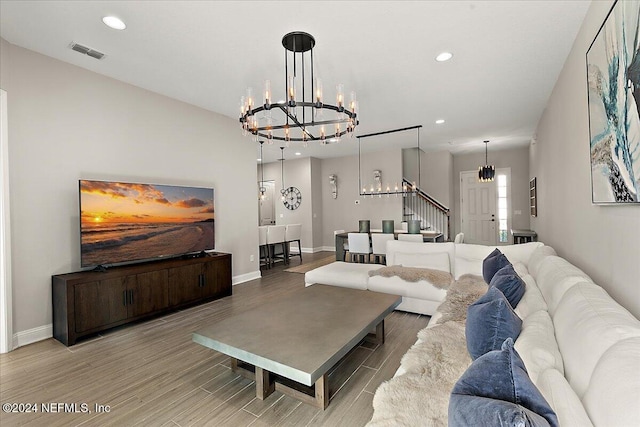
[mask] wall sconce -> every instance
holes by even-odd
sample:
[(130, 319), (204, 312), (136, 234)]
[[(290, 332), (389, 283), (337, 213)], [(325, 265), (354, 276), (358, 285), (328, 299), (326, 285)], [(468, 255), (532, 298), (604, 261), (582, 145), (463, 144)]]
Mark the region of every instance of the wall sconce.
[(337, 199), (337, 184), (338, 178), (336, 174), (331, 174), (329, 177), (329, 181), (332, 187), (332, 195), (333, 199)]

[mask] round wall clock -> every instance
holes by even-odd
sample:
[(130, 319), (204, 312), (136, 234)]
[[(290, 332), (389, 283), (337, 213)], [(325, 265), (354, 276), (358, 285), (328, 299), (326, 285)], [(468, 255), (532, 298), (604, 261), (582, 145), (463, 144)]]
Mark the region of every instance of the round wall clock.
[(295, 187), (288, 187), (284, 192), (284, 202), (283, 200), (284, 205), (287, 209), (294, 210), (300, 206), (302, 198), (300, 190)]

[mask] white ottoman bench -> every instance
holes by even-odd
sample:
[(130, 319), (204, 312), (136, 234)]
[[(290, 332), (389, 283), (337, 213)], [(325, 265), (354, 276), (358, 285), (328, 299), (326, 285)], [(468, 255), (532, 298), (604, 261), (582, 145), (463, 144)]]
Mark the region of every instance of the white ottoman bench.
[(305, 273), (305, 285), (308, 286), (315, 284), (323, 284), (357, 289), (366, 290), (369, 277), (368, 272), (374, 270), (384, 267), (384, 265), (374, 264), (367, 264), (349, 263), (337, 261), (332, 263), (315, 269)]

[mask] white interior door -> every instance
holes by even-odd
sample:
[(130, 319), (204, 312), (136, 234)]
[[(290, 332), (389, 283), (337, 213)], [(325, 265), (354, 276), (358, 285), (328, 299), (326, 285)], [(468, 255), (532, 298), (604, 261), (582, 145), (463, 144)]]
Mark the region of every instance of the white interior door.
[(461, 172), (461, 184), (460, 188), (461, 200), (461, 230), (464, 234), (464, 239), (465, 243), (479, 244), (492, 246), (496, 245), (496, 191), (495, 182), (479, 182), (477, 171), (471, 171), (467, 172)]

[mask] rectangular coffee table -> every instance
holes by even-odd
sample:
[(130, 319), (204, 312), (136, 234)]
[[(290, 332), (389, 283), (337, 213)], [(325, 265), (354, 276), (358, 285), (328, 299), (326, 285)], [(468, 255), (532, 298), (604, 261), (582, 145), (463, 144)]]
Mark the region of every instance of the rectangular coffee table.
[(193, 341), (202, 345), (230, 356), (233, 370), (256, 381), (256, 396), (262, 400), (277, 390), (323, 409), (329, 404), (327, 373), (335, 365), (352, 349), (373, 331), (376, 343), (384, 343), (384, 318), (400, 304), (401, 296), (317, 284), (296, 291), (278, 300), (233, 316), (197, 331), (193, 335)]

